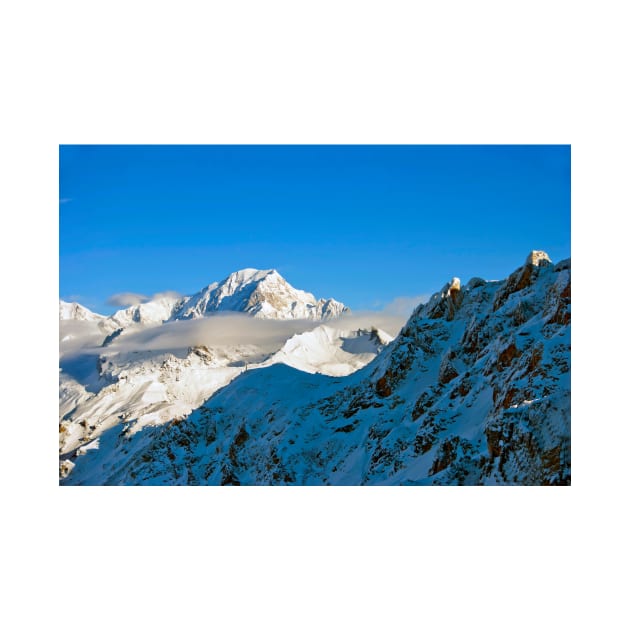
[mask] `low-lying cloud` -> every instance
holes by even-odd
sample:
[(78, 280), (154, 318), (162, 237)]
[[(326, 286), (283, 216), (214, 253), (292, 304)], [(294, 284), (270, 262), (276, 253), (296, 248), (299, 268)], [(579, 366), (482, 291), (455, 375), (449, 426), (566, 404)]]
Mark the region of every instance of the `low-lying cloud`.
[(274, 320), (258, 319), (245, 314), (231, 313), (214, 315), (199, 319), (175, 321), (134, 331), (128, 330), (113, 341), (110, 348), (119, 351), (169, 351), (173, 352), (190, 347), (199, 346), (215, 347), (256, 346), (262, 352), (271, 352), (280, 348), (287, 339), (296, 334), (310, 330), (321, 323), (307, 320)]
[(255, 346), (262, 352), (276, 352), (291, 336), (311, 330), (321, 325), (325, 325), (340, 330), (351, 331), (361, 329), (380, 328), (392, 336), (396, 336), (406, 321), (406, 317), (379, 312), (360, 312), (346, 315), (336, 319), (324, 321), (258, 319), (246, 314), (234, 313), (217, 314), (198, 319), (174, 321), (152, 327), (126, 331), (112, 342), (109, 348), (116, 351), (128, 352), (141, 351), (175, 352), (196, 346), (214, 347)]
[[(351, 312), (338, 318), (324, 321), (259, 319), (247, 314), (234, 312), (213, 314), (199, 319), (174, 321), (148, 327), (131, 327), (109, 342), (106, 348), (101, 347), (103, 332), (97, 342), (96, 335), (98, 329), (94, 323), (89, 335), (85, 331), (73, 330), (77, 338), (64, 344), (64, 350), (77, 349), (81, 338), (86, 342), (82, 350), (91, 353), (114, 352), (171, 352), (175, 354), (186, 353), (189, 347), (204, 346), (211, 348), (242, 346), (252, 346), (262, 353), (271, 353), (279, 350), (290, 337), (324, 325), (343, 331), (352, 331), (375, 327), (383, 330), (393, 337), (397, 336), (412, 310), (419, 304), (426, 300), (429, 296), (403, 297), (395, 299), (381, 310)], [(139, 294), (129, 293), (116, 295), (118, 305), (131, 302), (140, 303), (147, 298)], [(152, 299), (162, 296), (179, 297), (174, 291), (155, 295)]]

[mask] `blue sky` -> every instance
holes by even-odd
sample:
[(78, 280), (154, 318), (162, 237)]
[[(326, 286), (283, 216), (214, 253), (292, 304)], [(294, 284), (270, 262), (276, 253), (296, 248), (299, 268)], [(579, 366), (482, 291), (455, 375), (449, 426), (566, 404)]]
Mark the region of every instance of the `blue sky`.
[(451, 277), (501, 279), (522, 263), (530, 249), (543, 249), (556, 261), (570, 256), (570, 146), (389, 146), (385, 145), (323, 146), (164, 146), (64, 145), (60, 147), (60, 298), (77, 301), (105, 315), (117, 310), (106, 302), (112, 294), (128, 292), (150, 295), (170, 289), (188, 295), (242, 267), (275, 268), (295, 287), (313, 292), (318, 297), (334, 297), (356, 310), (378, 309), (398, 297), (424, 295), (438, 290)]

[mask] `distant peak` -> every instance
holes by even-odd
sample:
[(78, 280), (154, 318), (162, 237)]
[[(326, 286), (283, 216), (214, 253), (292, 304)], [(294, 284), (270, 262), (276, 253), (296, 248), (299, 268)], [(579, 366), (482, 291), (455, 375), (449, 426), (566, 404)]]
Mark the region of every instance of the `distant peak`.
[(348, 310), (343, 304), (332, 299), (326, 300), (318, 300), (310, 293), (296, 289), (275, 269), (260, 270), (255, 268), (244, 268), (230, 274), (220, 282), (209, 286), (181, 303), (170, 318), (175, 319), (188, 319), (202, 317), (220, 311), (235, 311), (248, 313), (256, 317), (268, 319), (308, 319), (321, 320), (335, 317)]
[(525, 265), (544, 266), (553, 263), (547, 253), (541, 250), (533, 250), (528, 254)]

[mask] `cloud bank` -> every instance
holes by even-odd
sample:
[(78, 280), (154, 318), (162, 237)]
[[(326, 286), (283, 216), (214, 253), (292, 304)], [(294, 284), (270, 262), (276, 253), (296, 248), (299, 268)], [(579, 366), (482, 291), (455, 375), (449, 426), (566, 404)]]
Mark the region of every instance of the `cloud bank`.
[(240, 345), (255, 346), (262, 352), (275, 352), (293, 335), (302, 333), (323, 325), (340, 330), (350, 331), (375, 327), (383, 330), (392, 336), (396, 336), (408, 317), (376, 311), (366, 311), (345, 315), (336, 319), (324, 321), (302, 320), (272, 320), (255, 318), (247, 314), (235, 313), (221, 313), (194, 320), (181, 320), (136, 330), (130, 329), (114, 340), (108, 349), (123, 352), (149, 351), (160, 352), (175, 352), (195, 346), (219, 347), (231, 347)]
[(110, 345), (109, 349), (123, 352), (146, 351), (168, 351), (173, 352), (195, 346), (228, 347), (243, 345), (258, 347), (262, 352), (271, 352), (279, 349), (288, 338), (296, 334), (310, 330), (321, 323), (310, 320), (267, 320), (254, 318), (246, 314), (231, 313), (218, 314), (199, 319), (174, 321), (148, 328), (127, 331), (121, 335)]
[[(200, 346), (215, 347), (254, 346), (262, 353), (271, 353), (279, 350), (290, 337), (313, 329), (322, 325), (345, 331), (376, 327), (395, 337), (406, 322), (409, 314), (418, 304), (426, 300), (428, 296), (407, 297), (402, 295), (380, 310), (352, 312), (335, 319), (323, 321), (303, 320), (272, 320), (255, 318), (247, 314), (234, 312), (218, 313), (199, 319), (174, 321), (148, 327), (132, 327), (127, 329), (105, 348), (101, 347), (102, 331), (97, 342), (98, 330), (95, 323), (89, 330), (64, 328), (61, 338), (71, 332), (75, 338), (64, 342), (64, 351), (77, 350), (80, 345), (89, 353), (130, 352), (170, 352), (174, 354), (186, 353), (189, 347)], [(126, 293), (113, 296), (119, 305), (132, 302), (137, 304), (148, 298), (140, 294)], [(154, 299), (161, 296), (178, 297), (175, 292), (155, 294)]]

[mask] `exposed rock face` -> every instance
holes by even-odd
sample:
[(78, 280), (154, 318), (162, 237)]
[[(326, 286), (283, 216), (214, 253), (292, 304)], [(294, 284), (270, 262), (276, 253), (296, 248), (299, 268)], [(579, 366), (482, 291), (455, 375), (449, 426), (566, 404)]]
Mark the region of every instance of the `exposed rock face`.
[(499, 309), (513, 293), (521, 291), (534, 283), (538, 276), (542, 268), (552, 264), (551, 260), (545, 252), (534, 250), (528, 256), (524, 265), (511, 274), (500, 291), (496, 295), (494, 305), (495, 310)]
[(451, 295), (452, 296), (454, 292), (459, 292), (461, 289), (461, 282), (459, 278), (458, 277), (454, 277), (450, 282), (448, 285), (447, 295)]
[(538, 250), (533, 250), (528, 256), (526, 260), (526, 265), (540, 266), (544, 266), (552, 262), (546, 252)]
[(439, 299), (437, 299), (438, 294), (434, 295), (431, 300), (432, 306), (428, 314), (429, 318), (435, 319), (446, 318), (449, 322), (454, 318), (456, 310), (460, 306), (462, 298), (461, 293), (461, 282), (459, 278), (455, 277), (443, 287), (439, 294)]
[(144, 430), (130, 437), (120, 436), (120, 429), (102, 435), (101, 448), (76, 459), (65, 483), (266, 484), (495, 484), (570, 485), (570, 260), (554, 266), (545, 253), (537, 252), (503, 282), (485, 282), (475, 278), (464, 286), (453, 281), (414, 312), (398, 337), (369, 365), (345, 379), (299, 373), (282, 365), (245, 373), (183, 421)]

